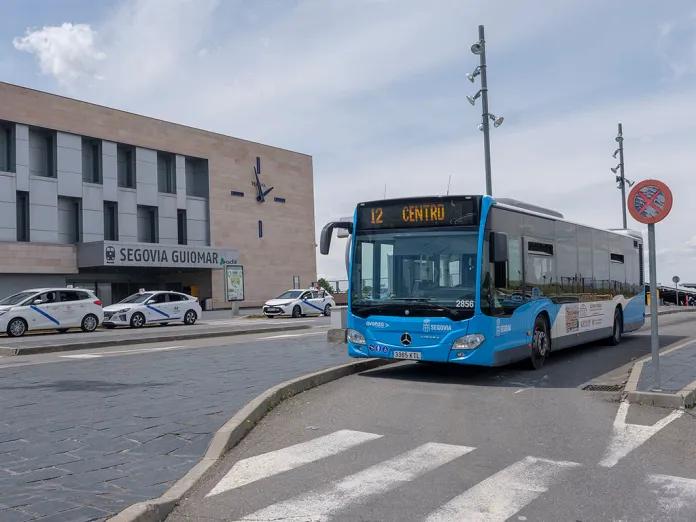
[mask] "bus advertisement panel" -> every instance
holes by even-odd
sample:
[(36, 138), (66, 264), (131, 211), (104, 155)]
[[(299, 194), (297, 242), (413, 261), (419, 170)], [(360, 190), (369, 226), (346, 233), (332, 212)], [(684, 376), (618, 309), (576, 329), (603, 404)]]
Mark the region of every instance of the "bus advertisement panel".
[(625, 230), (600, 230), (565, 221), (561, 214), (511, 200), (494, 199), (488, 196), (445, 196), (359, 203), (352, 222), (329, 223), (322, 232), (321, 253), (328, 252), (332, 228), (347, 228), (351, 233), (349, 260), (349, 290), (347, 322), (348, 353), (353, 357), (374, 357), (495, 366), (527, 358), (534, 368), (540, 368), (551, 351), (604, 338), (617, 345), (624, 333), (640, 328), (644, 322), (643, 242), (639, 233)]

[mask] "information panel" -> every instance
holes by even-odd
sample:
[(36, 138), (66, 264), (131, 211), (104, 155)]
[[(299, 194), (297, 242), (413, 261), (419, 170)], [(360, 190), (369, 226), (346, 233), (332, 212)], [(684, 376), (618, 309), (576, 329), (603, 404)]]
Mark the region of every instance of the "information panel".
[(225, 285), (227, 301), (244, 301), (244, 280), (243, 265), (229, 265), (225, 265)]
[(472, 196), (454, 198), (450, 197), (436, 198), (425, 198), (365, 203), (359, 205), (357, 223), (359, 229), (381, 229), (427, 227), (438, 226), (467, 226), (478, 225), (479, 215), (480, 198)]

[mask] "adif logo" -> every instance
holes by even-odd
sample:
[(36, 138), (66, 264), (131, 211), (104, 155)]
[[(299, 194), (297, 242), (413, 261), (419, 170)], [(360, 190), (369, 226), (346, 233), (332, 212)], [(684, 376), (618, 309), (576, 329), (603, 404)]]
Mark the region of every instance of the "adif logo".
[(452, 326), (447, 324), (433, 324), (430, 319), (424, 319), (423, 324), (423, 333), (436, 332), (447, 332), (452, 330)]

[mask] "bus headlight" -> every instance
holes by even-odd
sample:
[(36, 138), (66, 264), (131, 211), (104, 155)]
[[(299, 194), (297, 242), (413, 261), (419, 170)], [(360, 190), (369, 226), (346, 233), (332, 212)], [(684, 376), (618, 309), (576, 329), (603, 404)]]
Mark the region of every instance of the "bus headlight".
[(352, 329), (347, 329), (347, 340), (354, 344), (361, 345), (365, 345), (366, 343), (365, 337), (360, 333)]
[(485, 336), (478, 334), (471, 334), (455, 339), (452, 346), (452, 349), (460, 349), (471, 350), (476, 348), (482, 344), (485, 340)]

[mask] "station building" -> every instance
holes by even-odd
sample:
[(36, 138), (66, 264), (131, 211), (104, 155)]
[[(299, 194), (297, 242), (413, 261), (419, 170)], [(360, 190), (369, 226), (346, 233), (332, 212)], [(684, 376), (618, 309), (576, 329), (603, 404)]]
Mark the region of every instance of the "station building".
[(255, 306), (289, 288), (307, 286), (316, 279), (313, 173), (311, 156), (0, 82), (0, 297), (26, 288), (72, 285), (94, 290), (107, 305), (143, 288), (177, 290), (193, 294), (214, 308), (229, 308), (225, 293), (224, 264), (240, 264), (244, 266), (245, 305)]

